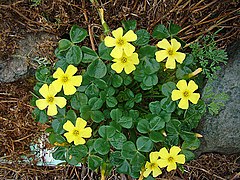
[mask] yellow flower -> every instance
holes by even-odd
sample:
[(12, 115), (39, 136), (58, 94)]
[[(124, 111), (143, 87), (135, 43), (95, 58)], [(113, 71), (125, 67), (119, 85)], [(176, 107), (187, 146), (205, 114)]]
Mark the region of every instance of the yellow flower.
[(179, 52), (176, 51), (181, 47), (181, 44), (175, 39), (171, 39), (171, 44), (166, 40), (168, 39), (163, 39), (162, 41), (158, 42), (157, 46), (160, 48), (165, 49), (163, 50), (158, 51), (154, 54), (156, 55), (156, 59), (159, 63), (160, 62), (167, 58), (166, 64), (166, 68), (173, 69), (177, 68), (176, 67), (176, 63), (175, 60), (179, 63), (181, 64), (185, 58), (187, 56), (183, 53)]
[(175, 170), (177, 167), (176, 163), (183, 164), (185, 163), (185, 155), (183, 154), (178, 155), (178, 153), (182, 150), (179, 147), (175, 146), (174, 146), (170, 149), (170, 153), (168, 153), (167, 149), (165, 147), (161, 149), (160, 148), (159, 154), (160, 158), (159, 162), (159, 166), (162, 168), (167, 166), (167, 171), (170, 172), (171, 170)]
[(58, 93), (57, 92), (52, 84), (49, 85), (45, 84), (39, 89), (39, 93), (46, 99), (40, 99), (36, 100), (36, 106), (41, 110), (42, 110), (48, 107), (47, 114), (47, 115), (52, 116), (56, 115), (57, 113), (57, 106), (60, 106), (58, 107), (63, 108), (66, 104), (66, 99), (63, 97), (56, 97), (54, 96)]
[(123, 68), (127, 75), (128, 74), (129, 74), (136, 69), (135, 65), (139, 64), (138, 54), (137, 53), (133, 53), (131, 56), (127, 56), (124, 52), (123, 54), (124, 55), (120, 58), (113, 59), (113, 62), (116, 62), (112, 64), (111, 67), (114, 70), (118, 73), (122, 73)]
[(92, 129), (89, 127), (85, 128), (87, 124), (87, 122), (81, 118), (77, 118), (75, 127), (69, 119), (63, 126), (63, 129), (69, 132), (64, 133), (64, 136), (68, 139), (66, 140), (70, 143), (74, 141), (74, 144), (77, 145), (81, 144), (85, 144), (86, 140), (82, 138), (89, 138), (91, 137)]
[(146, 177), (148, 177), (151, 172), (153, 172), (153, 177), (157, 177), (158, 175), (162, 174), (162, 172), (160, 168), (159, 167), (160, 160), (159, 157), (159, 152), (151, 152), (149, 156), (150, 158), (150, 162), (146, 162), (145, 167), (145, 171), (143, 172), (143, 176)]
[(58, 79), (52, 82), (52, 83), (55, 88), (58, 92), (61, 91), (61, 90), (63, 86), (64, 94), (67, 95), (71, 95), (75, 93), (76, 91), (75, 85), (76, 86), (80, 86), (82, 82), (82, 76), (80, 75), (76, 76), (72, 76), (77, 72), (77, 68), (72, 65), (69, 65), (66, 70), (65, 74), (61, 68), (57, 68), (56, 72), (53, 74), (53, 78), (57, 78)]
[(132, 42), (137, 40), (137, 35), (131, 30), (129, 30), (123, 37), (123, 30), (121, 27), (113, 31), (112, 32), (112, 36), (113, 34), (114, 38), (109, 36), (107, 36), (104, 40), (106, 46), (109, 47), (114, 47), (114, 48), (110, 54), (113, 57), (118, 59), (122, 57), (123, 53), (124, 52), (127, 56), (131, 56), (134, 51), (135, 51), (135, 47), (131, 44), (128, 42)]
[(188, 109), (189, 105), (188, 100), (192, 102), (193, 104), (197, 104), (198, 101), (200, 97), (200, 94), (198, 93), (193, 93), (194, 91), (198, 89), (198, 87), (196, 83), (192, 80), (190, 81), (188, 85), (187, 84), (186, 80), (180, 80), (176, 85), (179, 90), (173, 90), (172, 93), (171, 97), (173, 101), (175, 101), (179, 99), (181, 99), (178, 105), (179, 108), (184, 109)]

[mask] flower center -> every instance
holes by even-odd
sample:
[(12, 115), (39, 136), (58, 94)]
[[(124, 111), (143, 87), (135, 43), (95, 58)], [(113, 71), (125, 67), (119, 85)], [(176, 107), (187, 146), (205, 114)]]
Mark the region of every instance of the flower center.
[(78, 130), (74, 130), (73, 133), (74, 136), (78, 136), (79, 135), (79, 131)]
[(127, 62), (127, 58), (126, 57), (122, 57), (121, 60), (122, 63), (126, 63)]
[(116, 43), (116, 44), (120, 46), (124, 45), (124, 40), (121, 38), (119, 38)]
[(48, 97), (47, 100), (48, 103), (52, 103), (54, 101), (54, 97), (50, 96), (52, 97)]
[(189, 92), (188, 91), (184, 91), (183, 94), (184, 97), (189, 97)]
[(169, 157), (168, 160), (170, 162), (174, 162), (174, 158), (173, 157)]
[(151, 163), (150, 165), (151, 169), (152, 169), (158, 166), (156, 163)]
[(169, 49), (168, 52), (169, 55), (173, 55), (173, 50), (171, 49)]
[(67, 76), (63, 76), (62, 78), (62, 82), (64, 82), (64, 83), (68, 81), (69, 80)]

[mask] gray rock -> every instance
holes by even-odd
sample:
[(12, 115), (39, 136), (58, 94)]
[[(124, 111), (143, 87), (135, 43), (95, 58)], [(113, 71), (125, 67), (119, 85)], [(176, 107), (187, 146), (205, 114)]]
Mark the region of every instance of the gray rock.
[(201, 122), (197, 130), (203, 136), (200, 148), (197, 152), (197, 154), (208, 152), (216, 152), (225, 154), (229, 154), (240, 153), (240, 80), (240, 40), (228, 49), (228, 56), (229, 58), (228, 63), (225, 68), (220, 71), (216, 80), (207, 83), (204, 89), (203, 98), (204, 98), (207, 87), (212, 87), (214, 94), (225, 92), (229, 95), (229, 99), (225, 102), (225, 106), (220, 110), (219, 114), (215, 116), (208, 113)]
[(35, 63), (37, 63), (33, 60), (40, 57), (38, 56), (45, 56), (39, 54), (39, 47), (38, 45), (46, 41), (56, 41), (56, 37), (48, 33), (44, 33), (40, 32), (42, 33), (26, 33), (25, 37), (17, 43), (19, 48), (16, 50), (15, 54), (11, 55), (6, 59), (0, 59), (0, 82), (13, 82), (26, 75), (32, 67), (31, 65)]

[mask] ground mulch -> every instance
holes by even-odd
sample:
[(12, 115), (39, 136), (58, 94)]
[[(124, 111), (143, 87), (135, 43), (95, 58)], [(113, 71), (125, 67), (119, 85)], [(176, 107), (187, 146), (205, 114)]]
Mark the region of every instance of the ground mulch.
[[(86, 45), (93, 48), (100, 42), (102, 31), (101, 25), (96, 8), (101, 6), (105, 11), (105, 19), (111, 29), (121, 26), (121, 20), (135, 19), (138, 23), (137, 28), (147, 28), (150, 33), (155, 26), (160, 23), (167, 25), (171, 21), (179, 25), (183, 28), (179, 35), (188, 45), (196, 41), (201, 41), (200, 36), (211, 33), (223, 28), (216, 36), (216, 41), (218, 44), (219, 48), (225, 48), (234, 41), (240, 37), (240, 15), (239, 0), (233, 0), (158, 0), (128, 0), (124, 1), (120, 0), (100, 0), (94, 6), (88, 0), (39, 0), (40, 4), (32, 3), (38, 1), (28, 0), (2, 0), (0, 3), (0, 58), (7, 61), (18, 48), (18, 41), (25, 37), (26, 33), (46, 32), (54, 35), (60, 39), (68, 36), (67, 34), (74, 23), (88, 30), (89, 34), (93, 34), (93, 41), (87, 40)], [(36, 143), (46, 127), (35, 122), (32, 117), (32, 113), (33, 108), (30, 104), (32, 89), (35, 83), (35, 79), (31, 76), (12, 83), (0, 83), (0, 175), (0, 179), (97, 179), (98, 173), (90, 171), (84, 167), (61, 166), (53, 167), (37, 167), (35, 164), (37, 160), (30, 150), (30, 144)], [(199, 179), (203, 180), (218, 179), (228, 179), (235, 180), (240, 179), (240, 157), (236, 155), (223, 155), (215, 153), (210, 153), (202, 155), (195, 160), (185, 165), (185, 170), (184, 175), (179, 171), (164, 174), (161, 179)], [(57, 40), (51, 42), (47, 42), (39, 45), (39, 53), (40, 57), (49, 57), (52, 64), (56, 59), (52, 50), (57, 46)], [(108, 179), (129, 179), (131, 178), (113, 173)], [(23, 155), (33, 159), (32, 164), (23, 163)]]

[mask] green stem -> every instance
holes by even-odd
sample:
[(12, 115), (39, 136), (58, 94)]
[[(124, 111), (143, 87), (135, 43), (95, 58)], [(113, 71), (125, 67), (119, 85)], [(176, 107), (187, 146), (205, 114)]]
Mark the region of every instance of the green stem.
[(151, 95), (147, 96), (143, 96), (143, 98), (164, 98), (166, 96), (160, 95)]
[(135, 106), (137, 109), (148, 114), (149, 112), (146, 110), (138, 106)]

